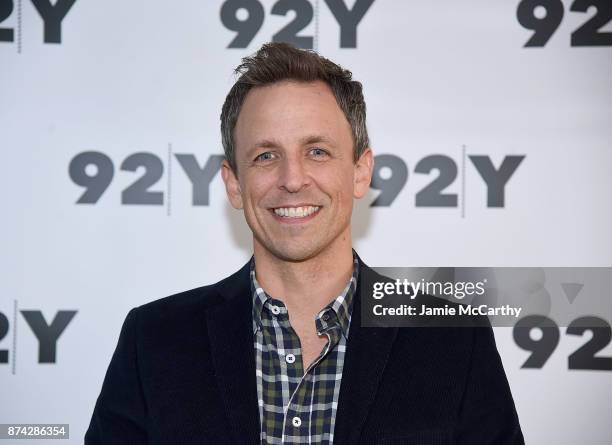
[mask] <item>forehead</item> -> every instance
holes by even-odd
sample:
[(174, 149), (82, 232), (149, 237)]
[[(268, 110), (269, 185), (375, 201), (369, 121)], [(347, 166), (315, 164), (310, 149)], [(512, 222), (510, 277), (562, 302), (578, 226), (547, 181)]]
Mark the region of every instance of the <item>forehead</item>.
[(237, 148), (241, 146), (248, 147), (254, 141), (264, 139), (274, 139), (284, 143), (289, 144), (308, 135), (318, 135), (334, 141), (339, 144), (351, 142), (351, 133), (350, 126), (344, 114), (338, 105), (332, 90), (325, 82), (319, 81), (309, 82), (283, 81), (269, 85), (253, 88), (247, 95), (242, 106), (235, 129), (235, 142)]

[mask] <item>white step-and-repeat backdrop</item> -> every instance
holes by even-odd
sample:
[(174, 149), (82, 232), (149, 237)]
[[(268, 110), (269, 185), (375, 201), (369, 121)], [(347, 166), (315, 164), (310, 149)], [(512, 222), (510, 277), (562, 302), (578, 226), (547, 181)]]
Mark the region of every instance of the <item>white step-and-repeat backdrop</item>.
[[(228, 206), (219, 172), (220, 153), (219, 111), (233, 80), (232, 69), (267, 40), (284, 40), (315, 50), (346, 67), (364, 84), (370, 133), (377, 164), (372, 192), (357, 204), (354, 217), (355, 248), (372, 266), (612, 266), (612, 3), (608, 0), (435, 0), (264, 0), (186, 1), (0, 0), (0, 145), (2, 150), (0, 260), (0, 423), (70, 423), (71, 443), (81, 443), (124, 317), (131, 307), (183, 290), (216, 281), (237, 269), (251, 254), (250, 234), (241, 214)], [(565, 326), (559, 326), (559, 341), (547, 360), (535, 367), (522, 367), (531, 353), (516, 345), (512, 328), (496, 328), (496, 336), (528, 444), (609, 444), (612, 436), (609, 408), (612, 397), (612, 370), (573, 370), (567, 360), (591, 338), (567, 334)], [(597, 356), (612, 357), (609, 337)], [(565, 298), (560, 289), (552, 289), (554, 297)]]

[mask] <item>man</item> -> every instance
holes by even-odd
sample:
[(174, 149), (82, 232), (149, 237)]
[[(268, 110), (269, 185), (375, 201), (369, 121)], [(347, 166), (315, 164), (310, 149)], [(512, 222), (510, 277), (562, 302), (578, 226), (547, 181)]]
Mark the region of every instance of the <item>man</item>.
[(267, 44), (235, 70), (241, 75), (227, 96), (221, 115), (222, 138), (226, 157), (221, 171), (231, 205), (242, 210), (253, 235), (253, 258), (236, 273), (216, 284), (188, 291), (133, 309), (126, 319), (85, 439), (86, 444), (253, 444), (258, 443), (375, 444), (520, 444), (523, 440), (515, 409), (490, 328), (365, 328), (360, 325), (360, 285), (373, 274), (352, 249), (350, 220), (354, 198), (363, 198), (369, 187), (374, 163), (365, 125), (365, 107), (361, 84), (351, 79), (351, 73), (319, 55), (283, 44)]

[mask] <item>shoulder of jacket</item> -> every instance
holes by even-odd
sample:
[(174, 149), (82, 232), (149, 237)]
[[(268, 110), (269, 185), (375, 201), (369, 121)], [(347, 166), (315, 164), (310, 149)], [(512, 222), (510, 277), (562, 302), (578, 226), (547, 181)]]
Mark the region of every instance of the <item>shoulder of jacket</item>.
[(145, 319), (158, 316), (165, 318), (169, 315), (197, 313), (203, 310), (205, 311), (226, 301), (224, 294), (224, 288), (240, 279), (240, 270), (231, 275), (222, 279), (215, 283), (198, 287), (184, 291), (146, 303), (133, 309), (138, 318)]

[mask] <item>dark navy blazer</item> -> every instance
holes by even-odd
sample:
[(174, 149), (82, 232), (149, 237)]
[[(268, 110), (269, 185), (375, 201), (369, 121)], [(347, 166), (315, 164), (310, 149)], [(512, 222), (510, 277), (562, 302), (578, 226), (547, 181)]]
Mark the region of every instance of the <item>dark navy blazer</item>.
[[(260, 431), (251, 314), (252, 303), (248, 263), (237, 272), (216, 284), (191, 290), (144, 305), (130, 311), (123, 325), (118, 344), (111, 361), (84, 440), (86, 445), (193, 444), (258, 444)], [(490, 326), (470, 328), (431, 327), (403, 328), (361, 327), (360, 287), (363, 280), (376, 274), (360, 260), (360, 277), (355, 299), (339, 398), (334, 437), (334, 444), (487, 445), (524, 444), (514, 404)]]

